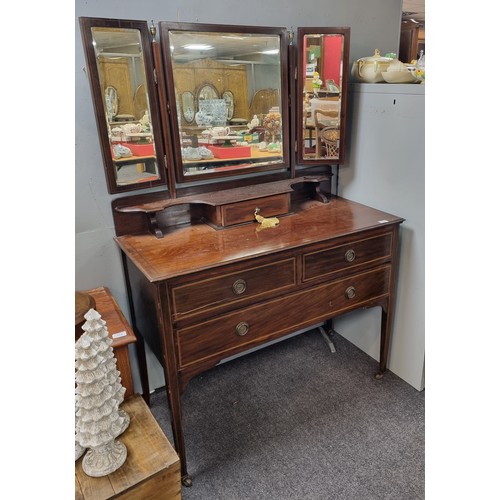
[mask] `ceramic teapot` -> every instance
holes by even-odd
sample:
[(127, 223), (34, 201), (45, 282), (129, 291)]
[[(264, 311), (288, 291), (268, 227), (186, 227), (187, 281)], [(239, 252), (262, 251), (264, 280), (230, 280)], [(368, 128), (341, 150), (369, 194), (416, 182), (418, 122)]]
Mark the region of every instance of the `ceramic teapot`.
[(381, 56), (379, 49), (375, 49), (373, 56), (361, 58), (354, 62), (351, 71), (352, 76), (360, 82), (369, 83), (375, 83), (384, 81), (382, 74), (382, 72), (386, 72), (389, 65), (393, 60), (392, 58)]
[(125, 134), (141, 133), (142, 127), (140, 123), (127, 123), (121, 126), (122, 130)]
[(214, 137), (221, 137), (229, 135), (230, 131), (230, 128), (228, 127), (216, 126), (218, 127), (212, 127), (211, 131), (211, 135)]

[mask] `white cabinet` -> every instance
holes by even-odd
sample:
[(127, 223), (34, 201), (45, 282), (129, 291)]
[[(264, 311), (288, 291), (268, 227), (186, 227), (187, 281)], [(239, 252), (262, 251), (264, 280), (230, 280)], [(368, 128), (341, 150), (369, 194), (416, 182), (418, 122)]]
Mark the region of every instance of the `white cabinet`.
[[(349, 90), (349, 112), (350, 121), (347, 133), (348, 141), (345, 166), (341, 168), (338, 195), (400, 216), (406, 219), (401, 226), (401, 239), (399, 272), (393, 334), (389, 355), (388, 369), (419, 390), (424, 389), (425, 307), (425, 229), (425, 85), (413, 84), (380, 84), (351, 84)], [(372, 357), (379, 360), (380, 310), (376, 308), (371, 310), (356, 311), (335, 320), (335, 330)]]

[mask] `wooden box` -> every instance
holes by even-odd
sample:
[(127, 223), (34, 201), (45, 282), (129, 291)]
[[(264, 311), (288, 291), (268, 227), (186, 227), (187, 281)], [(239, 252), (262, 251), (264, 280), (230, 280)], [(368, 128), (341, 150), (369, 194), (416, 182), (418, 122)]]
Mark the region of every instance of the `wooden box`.
[(140, 499), (155, 500), (159, 499), (170, 500), (181, 500), (180, 462), (178, 456), (140, 395), (135, 395), (122, 404), (121, 408), (129, 414), (131, 420), (128, 429), (118, 438), (127, 448), (128, 454), (124, 465), (114, 472), (106, 476), (97, 478), (88, 476), (82, 470), (82, 456), (75, 464), (75, 500), (92, 500), (119, 499), (125, 500)]
[(215, 146), (209, 145), (208, 148), (214, 154), (215, 158), (223, 159), (246, 158), (251, 158), (251, 146), (231, 146), (233, 147)]

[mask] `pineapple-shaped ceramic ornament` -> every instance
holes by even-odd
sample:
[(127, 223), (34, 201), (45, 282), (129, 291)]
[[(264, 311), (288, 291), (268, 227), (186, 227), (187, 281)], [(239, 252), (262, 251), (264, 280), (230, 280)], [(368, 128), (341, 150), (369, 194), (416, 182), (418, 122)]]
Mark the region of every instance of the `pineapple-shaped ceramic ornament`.
[(120, 372), (116, 368), (116, 362), (105, 322), (96, 310), (90, 309), (85, 316), (86, 321), (82, 327), (84, 332), (75, 344), (76, 384), (76, 443), (87, 450), (82, 462), (83, 471), (88, 475), (94, 477), (104, 476), (118, 469), (126, 461), (127, 451), (125, 445), (115, 439), (129, 426), (130, 416), (118, 407), (124, 399), (125, 388), (121, 384)]

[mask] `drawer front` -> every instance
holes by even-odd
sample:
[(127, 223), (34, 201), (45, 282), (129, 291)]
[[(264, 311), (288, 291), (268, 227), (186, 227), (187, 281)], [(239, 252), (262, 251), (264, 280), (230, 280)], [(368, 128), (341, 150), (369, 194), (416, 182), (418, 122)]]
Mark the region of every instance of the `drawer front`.
[(383, 235), (370, 238), (357, 240), (351, 243), (324, 249), (304, 254), (303, 259), (303, 280), (307, 281), (330, 275), (371, 263), (374, 264), (381, 263), (387, 260), (391, 257), (392, 240), (392, 233), (387, 233)]
[(269, 264), (253, 267), (207, 279), (201, 279), (185, 284), (174, 286), (172, 290), (174, 316), (176, 319), (185, 314), (203, 312), (219, 306), (234, 302), (248, 299), (290, 288), (296, 285), (295, 258), (289, 258)]
[(390, 286), (390, 266), (384, 266), (379, 268), (301, 291), (284, 297), (248, 307), (177, 331), (178, 359), (181, 367), (213, 357), (221, 358), (252, 347), (334, 316), (338, 314), (371, 302), (388, 295)]
[(288, 193), (265, 197), (264, 198), (244, 201), (227, 205), (221, 206), (222, 224), (224, 226), (238, 224), (255, 220), (254, 219), (255, 208), (260, 208), (260, 215), (267, 217), (272, 217), (288, 213), (290, 209), (290, 197)]
[(290, 193), (283, 193), (281, 194), (273, 195), (230, 203), (218, 206), (213, 206), (205, 205), (203, 208), (203, 216), (209, 223), (217, 227), (223, 227), (247, 223), (255, 220), (254, 214), (256, 208), (260, 208), (260, 215), (267, 217), (271, 217), (288, 214), (290, 211)]

